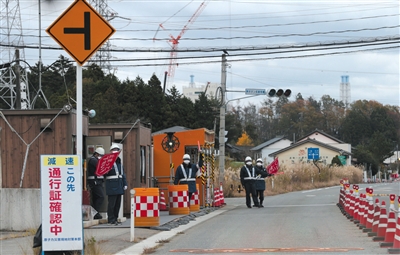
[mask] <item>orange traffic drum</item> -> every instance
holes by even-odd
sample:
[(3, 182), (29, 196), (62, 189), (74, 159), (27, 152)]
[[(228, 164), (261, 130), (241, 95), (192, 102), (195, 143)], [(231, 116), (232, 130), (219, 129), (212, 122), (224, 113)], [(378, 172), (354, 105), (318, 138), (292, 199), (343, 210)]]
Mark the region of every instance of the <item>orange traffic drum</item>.
[(190, 213), (189, 204), (188, 206), (189, 201), (188, 194), (188, 186), (186, 185), (170, 185), (168, 186), (169, 208), (169, 215), (187, 215)]
[(159, 188), (134, 188), (135, 192), (134, 199), (135, 203), (134, 218), (135, 216), (134, 223), (134, 227), (144, 227), (159, 226), (159, 219), (160, 215), (159, 204)]

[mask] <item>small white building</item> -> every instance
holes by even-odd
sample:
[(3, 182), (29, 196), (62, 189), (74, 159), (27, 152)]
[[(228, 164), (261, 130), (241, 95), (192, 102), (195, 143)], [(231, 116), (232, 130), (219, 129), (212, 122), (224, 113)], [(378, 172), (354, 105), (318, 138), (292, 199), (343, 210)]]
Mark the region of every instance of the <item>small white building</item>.
[(265, 165), (267, 165), (271, 163), (274, 159), (274, 158), (269, 156), (269, 154), (287, 147), (291, 145), (292, 142), (284, 137), (285, 136), (278, 136), (250, 149), (254, 154), (253, 155), (254, 159), (261, 158), (263, 159)]
[(194, 81), (194, 77), (195, 76), (191, 75), (191, 81), (188, 86), (183, 86), (182, 89), (182, 94), (193, 102), (198, 98), (200, 94), (205, 92), (207, 97), (210, 98), (215, 98), (217, 89), (220, 85), (220, 83), (213, 83), (209, 82), (205, 84), (200, 85), (196, 85)]

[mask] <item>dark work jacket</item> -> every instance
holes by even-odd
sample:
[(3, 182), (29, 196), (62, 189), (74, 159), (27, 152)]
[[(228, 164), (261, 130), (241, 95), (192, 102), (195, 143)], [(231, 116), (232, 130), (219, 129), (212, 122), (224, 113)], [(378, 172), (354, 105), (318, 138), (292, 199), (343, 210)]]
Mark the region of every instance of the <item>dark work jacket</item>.
[[(267, 177), (267, 173), (262, 171), (256, 167), (255, 167), (252, 165), (249, 166), (245, 165), (241, 168), (240, 173), (240, 177), (241, 183), (243, 186), (245, 182), (250, 182), (254, 183), (256, 182), (256, 178), (259, 174), (260, 175), (262, 176), (259, 178), (263, 178)], [(248, 174), (247, 169), (248, 169), (250, 173), (250, 177), (249, 174), (249, 172)], [(253, 167), (254, 169), (254, 175), (253, 172)]]
[(270, 175), (263, 166), (255, 166), (255, 168), (259, 170), (262, 174), (261, 174), (260, 178), (257, 179), (255, 183), (256, 189), (257, 190), (265, 190), (266, 187), (265, 180), (264, 178), (270, 176)]
[[(105, 176), (106, 188), (106, 195), (123, 195), (124, 193), (124, 186), (127, 186), (127, 180), (126, 182), (125, 172), (120, 158), (118, 157), (114, 165), (110, 171), (103, 176)], [(118, 171), (118, 176), (116, 173), (115, 166), (117, 167)]]
[[(198, 163), (198, 166), (194, 164), (189, 163), (189, 165), (186, 165), (183, 163), (177, 167), (175, 174), (174, 183), (175, 185), (180, 184), (187, 184), (188, 186), (188, 192), (193, 193), (195, 193), (197, 189), (196, 188), (196, 179), (197, 175), (196, 174), (201, 167), (203, 166), (203, 162), (201, 158)], [(182, 170), (182, 168), (183, 168), (186, 174), (186, 178)], [(190, 170), (191, 168), (191, 172), (190, 174)]]
[[(98, 160), (93, 154), (89, 159), (87, 165), (87, 185), (89, 185), (89, 187), (93, 187), (95, 185), (102, 185), (104, 178), (103, 176), (99, 176), (99, 177), (95, 175), (96, 167), (97, 169)], [(93, 178), (94, 175), (94, 180)]]

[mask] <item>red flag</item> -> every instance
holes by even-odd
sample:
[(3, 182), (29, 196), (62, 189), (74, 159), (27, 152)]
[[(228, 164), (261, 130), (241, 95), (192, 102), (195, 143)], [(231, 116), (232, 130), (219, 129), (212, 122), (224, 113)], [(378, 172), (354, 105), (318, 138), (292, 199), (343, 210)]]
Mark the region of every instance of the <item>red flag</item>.
[(97, 176), (101, 176), (105, 174), (111, 170), (113, 166), (114, 163), (118, 157), (120, 153), (120, 152), (116, 153), (112, 153), (106, 154), (99, 159), (95, 173)]
[(268, 173), (271, 174), (276, 174), (278, 172), (279, 168), (279, 163), (278, 158), (275, 158), (273, 162), (269, 165), (267, 167)]

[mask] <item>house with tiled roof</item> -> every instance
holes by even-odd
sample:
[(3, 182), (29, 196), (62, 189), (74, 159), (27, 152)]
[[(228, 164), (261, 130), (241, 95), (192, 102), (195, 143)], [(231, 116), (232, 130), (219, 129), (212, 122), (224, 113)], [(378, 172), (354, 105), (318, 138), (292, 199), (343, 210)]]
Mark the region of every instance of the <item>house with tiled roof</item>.
[(252, 157), (255, 159), (260, 158), (262, 158), (264, 162), (264, 164), (268, 164), (272, 162), (274, 158), (269, 156), (269, 154), (284, 148), (290, 146), (292, 142), (284, 137), (285, 136), (278, 136), (254, 147), (249, 150), (253, 153)]
[(274, 158), (278, 157), (280, 165), (289, 164), (294, 164), (300, 162), (312, 162), (313, 155), (309, 155), (310, 151), (314, 153), (317, 149), (319, 156), (319, 161), (325, 164), (331, 164), (332, 160), (335, 156), (343, 156), (345, 165), (350, 165), (351, 159), (351, 152), (347, 150), (342, 149), (338, 146), (334, 146), (330, 144), (322, 142), (314, 138), (307, 138), (305, 139), (301, 139), (300, 141), (280, 150), (274, 152), (268, 155), (269, 156)]

